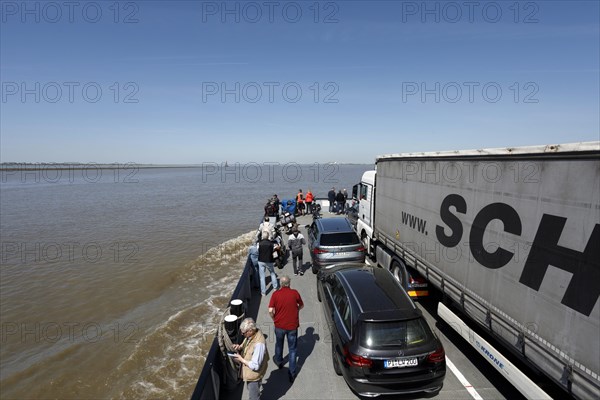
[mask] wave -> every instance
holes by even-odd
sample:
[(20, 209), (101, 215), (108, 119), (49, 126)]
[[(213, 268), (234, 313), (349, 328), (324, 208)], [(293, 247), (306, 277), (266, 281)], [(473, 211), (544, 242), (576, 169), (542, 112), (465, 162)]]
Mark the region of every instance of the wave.
[(236, 285), (246, 260), (247, 250), (254, 236), (254, 232), (249, 232), (212, 248), (187, 265), (181, 276), (183, 282), (194, 286), (207, 296), (200, 302), (176, 312), (140, 341), (131, 355), (115, 369), (111, 381), (125, 380), (119, 386), (121, 390), (113, 395), (118, 398), (188, 398), (192, 393), (217, 329), (217, 325)]

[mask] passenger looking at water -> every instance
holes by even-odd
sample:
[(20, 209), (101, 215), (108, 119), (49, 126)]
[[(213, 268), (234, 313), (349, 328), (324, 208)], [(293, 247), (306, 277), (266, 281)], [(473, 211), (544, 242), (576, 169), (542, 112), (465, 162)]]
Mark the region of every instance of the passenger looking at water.
[(328, 192), (329, 208), (329, 212), (332, 213), (334, 212), (334, 208), (336, 197), (335, 187), (331, 187), (333, 188)]
[(311, 214), (312, 212), (312, 205), (314, 200), (314, 196), (310, 189), (309, 189), (306, 194), (305, 200), (306, 208), (306, 212), (307, 214)]
[(288, 374), (290, 382), (293, 382), (297, 374), (296, 367), (297, 345), (297, 336), (299, 324), (299, 312), (304, 306), (302, 299), (298, 291), (290, 288), (290, 278), (287, 276), (281, 276), (281, 289), (272, 295), (269, 304), (268, 312), (274, 322), (276, 339), (274, 361), (280, 370), (283, 366), (283, 342), (285, 337), (287, 337), (289, 356), (289, 369)]
[(296, 197), (297, 208), (299, 215), (304, 215), (304, 199), (302, 191), (302, 189), (299, 189), (299, 191)]
[(258, 244), (252, 244), (248, 249), (248, 254), (251, 260), (252, 266), (253, 267), (252, 282), (253, 288), (259, 288), (260, 286), (259, 268), (258, 263)]
[[(292, 229), (292, 234), (288, 238), (288, 246), (292, 255), (294, 275), (304, 275), (303, 264), (303, 245), (307, 244), (304, 237), (299, 231), (297, 225), (294, 225)], [(298, 265), (296, 264), (298, 259)]]
[(279, 215), (280, 205), (280, 201), (277, 195), (278, 194), (274, 194), (272, 198), (272, 200), (274, 203), (276, 210), (277, 216), (276, 214), (278, 220)]
[(277, 219), (279, 211), (278, 206), (272, 198), (267, 201), (267, 202), (264, 208), (265, 213), (265, 217), (272, 217), (276, 219)]
[(272, 287), (276, 290), (279, 288), (276, 275), (274, 269), (274, 263), (273, 253), (278, 247), (278, 245), (270, 240), (270, 234), (266, 231), (262, 236), (258, 249), (259, 253), (258, 257), (260, 281), (261, 292), (262, 296), (266, 296), (266, 270), (268, 270), (270, 274)]
[(337, 214), (340, 214), (344, 212), (345, 204), (346, 199), (345, 198), (341, 190), (339, 190), (335, 198), (336, 206), (337, 210), (336, 211)]
[(246, 385), (249, 395), (249, 400), (258, 400), (261, 398), (260, 393), (262, 383), (262, 379), (267, 371), (269, 356), (266, 346), (266, 341), (264, 336), (256, 326), (255, 321), (251, 318), (245, 318), (240, 325), (240, 332), (245, 337), (241, 345), (233, 344), (233, 349), (240, 353), (233, 355), (233, 360), (241, 364), (242, 372), (242, 378)]

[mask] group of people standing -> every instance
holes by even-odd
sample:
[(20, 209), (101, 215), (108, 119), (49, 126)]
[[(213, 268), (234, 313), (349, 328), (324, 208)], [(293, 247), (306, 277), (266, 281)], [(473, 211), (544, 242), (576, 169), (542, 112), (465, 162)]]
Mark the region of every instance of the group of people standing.
[[(344, 213), (346, 204), (348, 198), (348, 194), (345, 188), (336, 192), (335, 186), (328, 192), (329, 208), (329, 212), (332, 213), (340, 214)], [(310, 189), (304, 194), (302, 189), (299, 189), (295, 199), (296, 201), (296, 206), (298, 215), (306, 215), (313, 213), (315, 201), (315, 197)], [(279, 218), (280, 200), (276, 194), (268, 200), (264, 208), (264, 216)]]
[[(290, 383), (293, 383), (297, 374), (296, 365), (298, 332), (299, 324), (299, 311), (305, 306), (298, 291), (290, 287), (291, 279), (287, 276), (280, 277), (281, 289), (275, 291), (271, 297), (268, 308), (268, 312), (274, 323), (276, 341), (275, 346), (275, 352), (273, 360), (279, 369), (284, 367), (283, 350), (284, 341), (287, 337), (289, 355), (289, 368), (288, 375)], [(241, 375), (247, 386), (250, 400), (259, 400), (262, 380), (267, 370), (267, 365), (270, 358), (263, 333), (257, 328), (256, 323), (252, 318), (245, 318), (240, 325), (240, 332), (244, 338), (242, 344), (234, 345), (232, 349), (236, 352), (233, 356), (234, 360), (241, 365)]]
[[(298, 291), (290, 287), (291, 278), (286, 275), (280, 277), (279, 281), (274, 269), (274, 261), (273, 254), (280, 245), (274, 239), (274, 221), (270, 219), (276, 216), (273, 209), (278, 200), (276, 195), (265, 205), (265, 217), (258, 230), (255, 243), (249, 247), (249, 255), (254, 268), (253, 278), (255, 288), (260, 287), (262, 297), (266, 295), (266, 273), (270, 273), (273, 290), (269, 303), (268, 312), (274, 323), (276, 340), (274, 356), (273, 360), (280, 370), (284, 365), (283, 350), (284, 342), (287, 338), (289, 354), (288, 360), (289, 364), (288, 376), (290, 382), (294, 382), (297, 372), (296, 367), (298, 331), (299, 325), (299, 311), (305, 306)], [(233, 349), (236, 353), (232, 355), (233, 359), (240, 364), (242, 378), (246, 383), (250, 400), (260, 400), (260, 392), (263, 378), (267, 370), (267, 364), (270, 358), (264, 336), (252, 318), (245, 318), (240, 325), (240, 332), (244, 338), (242, 344), (234, 345)], [(294, 276), (303, 275), (303, 247), (307, 242), (295, 224), (286, 242), (293, 260)], [(314, 197), (309, 190), (303, 201), (311, 210)], [(301, 189), (297, 198), (302, 197)]]
[(296, 196), (296, 202), (299, 215), (304, 215), (312, 213), (313, 209), (314, 196), (310, 189), (307, 192), (305, 197), (303, 193), (301, 188)]
[[(270, 274), (272, 285), (274, 290), (278, 290), (277, 276), (275, 272), (275, 254), (281, 256), (280, 248), (286, 245), (281, 242), (281, 238), (277, 236), (274, 224), (269, 216), (265, 216), (263, 222), (260, 224), (253, 244), (249, 247), (248, 252), (254, 269), (253, 278), (253, 286), (256, 288), (260, 287), (262, 296), (266, 296), (266, 274)], [(295, 276), (304, 275), (303, 258), (303, 248), (306, 244), (306, 240), (295, 223), (288, 238), (287, 245), (293, 261), (293, 271)]]
[(329, 208), (329, 213), (343, 214), (345, 210), (346, 203), (348, 196), (346, 189), (339, 190), (337, 193), (335, 187), (331, 187), (333, 188), (328, 192)]

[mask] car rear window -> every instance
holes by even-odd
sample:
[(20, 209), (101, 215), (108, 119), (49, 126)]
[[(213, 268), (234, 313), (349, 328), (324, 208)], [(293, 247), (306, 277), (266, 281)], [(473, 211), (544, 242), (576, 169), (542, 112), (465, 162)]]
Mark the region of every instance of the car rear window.
[(357, 236), (354, 232), (344, 232), (340, 233), (323, 234), (320, 239), (320, 246), (335, 246), (352, 245), (359, 244), (360, 242)]
[(429, 330), (424, 321), (420, 318), (411, 320), (380, 322), (364, 322), (361, 329), (360, 346), (373, 349), (382, 349), (390, 347), (398, 347), (406, 349), (424, 344), (429, 339)]

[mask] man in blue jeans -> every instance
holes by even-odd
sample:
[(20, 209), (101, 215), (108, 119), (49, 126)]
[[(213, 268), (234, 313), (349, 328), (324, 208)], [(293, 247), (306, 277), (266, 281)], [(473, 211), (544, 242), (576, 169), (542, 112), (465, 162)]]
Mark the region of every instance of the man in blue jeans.
[(266, 272), (269, 271), (271, 278), (271, 283), (274, 290), (278, 290), (277, 276), (274, 270), (274, 264), (273, 253), (276, 249), (278, 245), (270, 240), (270, 235), (268, 231), (262, 233), (262, 239), (259, 243), (258, 250), (258, 260), (261, 292), (262, 296), (266, 296)]
[(276, 339), (275, 352), (273, 360), (281, 370), (283, 366), (283, 345), (284, 339), (287, 335), (287, 339), (289, 354), (289, 371), (288, 373), (290, 382), (293, 382), (297, 374), (296, 368), (297, 344), (297, 338), (299, 323), (299, 311), (304, 305), (301, 297), (298, 291), (290, 288), (290, 279), (287, 275), (280, 278), (281, 289), (274, 293), (271, 297), (268, 310), (270, 315), (274, 322)]

